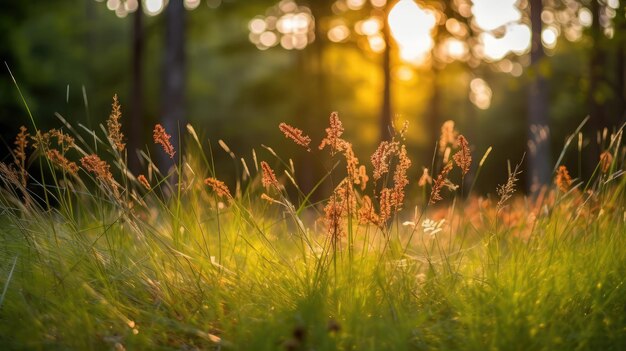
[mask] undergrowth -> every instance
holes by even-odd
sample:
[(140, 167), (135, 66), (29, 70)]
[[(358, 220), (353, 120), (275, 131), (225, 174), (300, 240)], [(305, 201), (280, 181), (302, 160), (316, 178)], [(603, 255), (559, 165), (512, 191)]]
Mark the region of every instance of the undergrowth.
[[(554, 170), (555, 182), (528, 196), (516, 195), (521, 166), (509, 167), (507, 182), (486, 198), (473, 193), (472, 188), (491, 149), (473, 161), (469, 142), (447, 121), (432, 163), (419, 180), (406, 176), (411, 164), (404, 141), (408, 125), (393, 133), (366, 163), (358, 159), (345, 139), (339, 115), (332, 113), (325, 138), (316, 146), (304, 132), (283, 122), (278, 128), (305, 152), (316, 153), (329, 172), (308, 193), (299, 188), (294, 164), (268, 146), (245, 157), (235, 156), (223, 141), (218, 144), (235, 159), (242, 174), (234, 185), (222, 182), (212, 160), (211, 144), (200, 139), (193, 127), (187, 125), (188, 145), (182, 157), (170, 142), (168, 131), (156, 125), (153, 140), (162, 147), (159, 156), (140, 151), (144, 174), (133, 174), (127, 167), (127, 158), (136, 156), (125, 148), (119, 103), (115, 97), (110, 119), (100, 132), (72, 125), (60, 116), (60, 128), (45, 132), (35, 126), (19, 130), (11, 163), (0, 163), (0, 344), (3, 349), (123, 349), (350, 350), (439, 350), (443, 349), (564, 350), (626, 350), (626, 206), (622, 129), (604, 135), (601, 141), (604, 151), (590, 180), (573, 179), (560, 163), (581, 127), (568, 140)], [(152, 159), (172, 159), (171, 168), (162, 173)], [(325, 201), (313, 202), (324, 190), (330, 193)], [(411, 183), (419, 183), (418, 191), (406, 191)]]

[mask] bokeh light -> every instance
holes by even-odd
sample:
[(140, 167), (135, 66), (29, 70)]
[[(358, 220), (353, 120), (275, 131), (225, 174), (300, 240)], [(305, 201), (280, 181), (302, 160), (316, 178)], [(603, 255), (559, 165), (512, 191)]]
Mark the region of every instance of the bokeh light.
[(436, 23), (436, 19), (435, 15), (432, 11), (422, 8), (418, 4), (411, 0), (401, 0), (389, 11), (388, 20), (391, 34), (399, 46), (401, 59), (415, 64), (419, 64), (424, 62), (434, 45), (432, 33)]

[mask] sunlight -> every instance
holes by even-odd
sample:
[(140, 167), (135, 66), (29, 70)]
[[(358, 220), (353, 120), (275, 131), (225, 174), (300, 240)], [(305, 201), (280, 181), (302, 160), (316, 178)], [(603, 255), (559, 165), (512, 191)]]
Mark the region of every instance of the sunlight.
[(434, 44), (432, 33), (436, 23), (435, 16), (432, 11), (421, 8), (418, 4), (411, 0), (401, 0), (392, 8), (388, 16), (388, 21), (391, 33), (398, 45), (400, 50), (400, 56), (402, 60), (416, 64), (422, 63), (428, 55)]
[(521, 13), (518, 8), (517, 5), (518, 0), (473, 0), (472, 11), (476, 24), (485, 31), (492, 31), (508, 23), (520, 21), (521, 17)]
[(158, 14), (163, 10), (164, 6), (164, 1), (162, 0), (146, 0), (144, 3), (145, 7), (145, 11), (148, 15), (153, 16)]

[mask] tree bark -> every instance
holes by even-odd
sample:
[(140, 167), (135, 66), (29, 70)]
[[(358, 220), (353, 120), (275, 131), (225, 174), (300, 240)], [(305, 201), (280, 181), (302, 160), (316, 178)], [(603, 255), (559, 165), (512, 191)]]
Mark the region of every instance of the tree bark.
[(383, 97), (381, 106), (380, 129), (380, 137), (381, 141), (388, 140), (391, 138), (390, 129), (392, 122), (392, 93), (391, 70), (391, 39), (389, 25), (385, 24), (383, 28), (383, 35), (386, 45), (382, 55), (383, 87)]
[[(167, 6), (165, 13), (165, 47), (163, 67), (162, 108), (162, 122), (165, 129), (168, 133), (172, 135), (171, 142), (177, 151), (175, 159), (182, 156), (183, 150), (180, 135), (185, 129), (186, 124), (185, 119), (185, 85), (186, 81), (185, 74), (185, 9), (183, 4), (183, 0), (171, 0)], [(168, 168), (173, 165), (172, 160), (164, 154), (162, 167)]]
[(131, 91), (131, 108), (128, 138), (128, 161), (131, 172), (138, 173), (140, 169), (139, 159), (135, 151), (141, 148), (144, 141), (143, 134), (143, 130), (145, 127), (143, 119), (143, 65), (144, 43), (143, 14), (142, 1), (138, 1), (138, 7), (133, 15), (132, 30), (132, 59), (131, 68), (132, 72)]
[(548, 115), (547, 96), (547, 83), (541, 72), (540, 65), (545, 55), (541, 40), (542, 24), (541, 15), (543, 8), (542, 0), (530, 0), (532, 40), (531, 54), (531, 67), (534, 77), (529, 87), (528, 98), (528, 145), (529, 151), (528, 164), (529, 168), (528, 177), (529, 192), (533, 193), (538, 190), (543, 185), (549, 184), (551, 180), (550, 157), (549, 119)]

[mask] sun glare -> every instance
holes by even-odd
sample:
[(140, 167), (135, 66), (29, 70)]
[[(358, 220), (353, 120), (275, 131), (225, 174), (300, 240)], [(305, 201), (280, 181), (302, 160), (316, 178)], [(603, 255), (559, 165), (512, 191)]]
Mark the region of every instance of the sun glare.
[(432, 33), (436, 23), (436, 18), (432, 11), (424, 9), (412, 0), (400, 0), (391, 10), (388, 16), (388, 21), (392, 36), (399, 46), (401, 59), (416, 64), (422, 63), (427, 57), (434, 45)]

